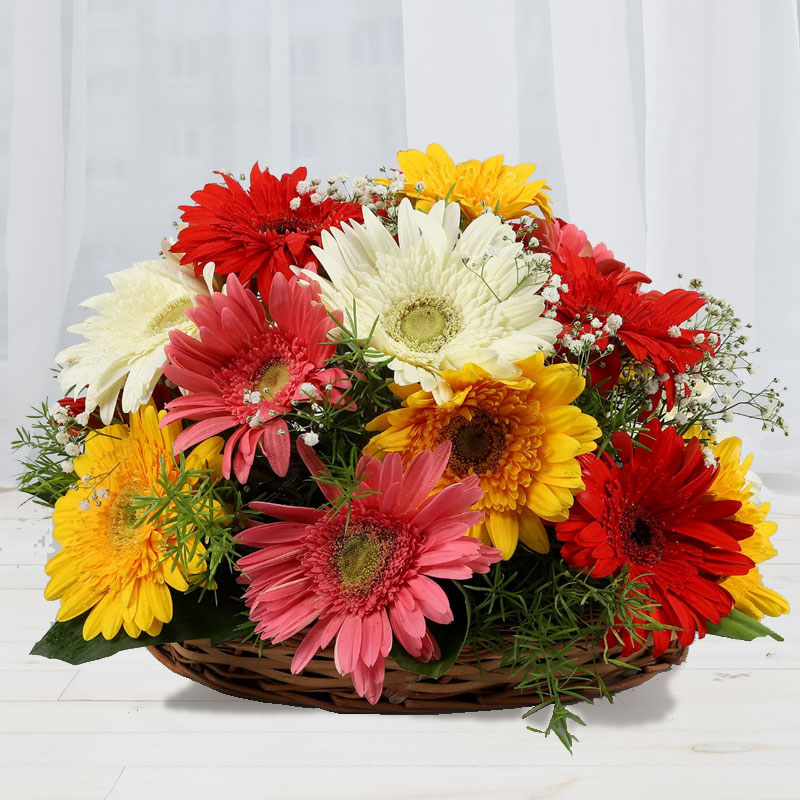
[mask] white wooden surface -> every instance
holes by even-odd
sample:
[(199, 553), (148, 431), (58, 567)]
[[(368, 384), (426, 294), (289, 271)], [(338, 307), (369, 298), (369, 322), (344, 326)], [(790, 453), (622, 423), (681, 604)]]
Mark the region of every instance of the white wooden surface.
[[(745, 800), (798, 800), (800, 796), (800, 614), (778, 620), (774, 626), (788, 641), (761, 640), (749, 644), (710, 638), (694, 645), (685, 665), (607, 703), (578, 708), (588, 723), (571, 757), (557, 741), (528, 732), (517, 711), (419, 717), (341, 716), (321, 711), (284, 708), (231, 699), (168, 672), (141, 649), (78, 668), (28, 655), (31, 646), (53, 619), (56, 606), (43, 600), (43, 566), (52, 549), (46, 512), (29, 503), (19, 507), (23, 495), (0, 491), (0, 798), (11, 800), (182, 800), (186, 798), (251, 798), (261, 800), (426, 800), (433, 798), (517, 800), (628, 797)], [(782, 529), (775, 541), (782, 554), (763, 567), (769, 583), (795, 602), (800, 574), (800, 515), (774, 514)]]

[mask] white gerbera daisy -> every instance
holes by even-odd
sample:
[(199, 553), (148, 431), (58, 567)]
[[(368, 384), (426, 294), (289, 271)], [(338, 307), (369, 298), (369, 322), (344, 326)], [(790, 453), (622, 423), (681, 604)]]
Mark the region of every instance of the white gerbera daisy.
[(137, 263), (131, 267), (107, 276), (115, 291), (87, 299), (81, 306), (100, 312), (81, 323), (69, 327), (68, 331), (83, 335), (87, 341), (65, 348), (55, 358), (63, 366), (59, 374), (59, 381), (64, 392), (73, 387), (76, 393), (86, 389), (86, 411), (90, 412), (99, 406), (101, 419), (107, 424), (111, 422), (119, 393), (122, 388), (122, 410), (127, 413), (135, 411), (149, 399), (160, 376), (165, 359), (164, 349), (170, 330), (179, 329), (192, 336), (198, 336), (197, 328), (185, 315), (184, 310), (195, 305), (195, 296), (208, 293), (206, 285), (192, 274), (191, 270), (178, 265), (174, 259), (165, 258)]
[(329, 309), (341, 309), (347, 316), (355, 309), (356, 335), (366, 338), (374, 328), (370, 344), (376, 350), (390, 357), (396, 383), (406, 385), (418, 383), (440, 402), (451, 398), (453, 392), (440, 375), (444, 369), (458, 369), (471, 361), (499, 379), (520, 375), (515, 363), (540, 350), (550, 350), (561, 327), (556, 321), (542, 317), (545, 301), (536, 293), (546, 277), (535, 259), (524, 254), (522, 244), (515, 242), (513, 229), (492, 213), (483, 214), (460, 232), (460, 206), (439, 201), (426, 213), (414, 210), (406, 198), (398, 209), (398, 242), (373, 213), (364, 208), (364, 224), (349, 223), (322, 233), (322, 248), (313, 248), (330, 280), (305, 271), (307, 277), (319, 281), (323, 301)]

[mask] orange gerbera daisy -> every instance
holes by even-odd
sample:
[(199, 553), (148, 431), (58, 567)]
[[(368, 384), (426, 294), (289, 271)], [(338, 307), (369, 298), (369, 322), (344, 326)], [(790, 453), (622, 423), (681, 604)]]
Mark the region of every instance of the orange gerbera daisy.
[(394, 387), (404, 399), (402, 408), (382, 414), (366, 427), (382, 431), (367, 444), (367, 453), (401, 452), (405, 463), (418, 453), (448, 440), (453, 444), (449, 462), (441, 480), (444, 486), (474, 474), (479, 476), (484, 495), (474, 508), (484, 512), (484, 521), (472, 528), (471, 534), (500, 549), (505, 560), (513, 554), (519, 540), (538, 552), (547, 552), (550, 542), (541, 520), (554, 522), (566, 519), (576, 493), (584, 488), (577, 456), (594, 450), (600, 431), (595, 420), (571, 404), (584, 388), (584, 380), (574, 366), (564, 363), (544, 367), (544, 355), (540, 353), (518, 363), (522, 373), (517, 380), (496, 380), (478, 366), (469, 363), (461, 370), (442, 373), (454, 391), (453, 400), (437, 405), (431, 393), (412, 387)]
[(544, 180), (528, 181), (536, 168), (534, 164), (506, 165), (501, 154), (484, 161), (472, 160), (456, 164), (440, 144), (430, 144), (425, 153), (417, 150), (400, 151), (397, 156), (399, 166), (404, 175), (405, 183), (402, 193), (414, 201), (416, 208), (427, 212), (438, 200), (446, 199), (459, 204), (466, 219), (474, 219), (488, 210), (507, 219), (515, 219), (524, 216), (533, 216), (530, 207), (536, 206), (545, 218), (551, 218), (550, 197), (544, 192), (549, 188)]

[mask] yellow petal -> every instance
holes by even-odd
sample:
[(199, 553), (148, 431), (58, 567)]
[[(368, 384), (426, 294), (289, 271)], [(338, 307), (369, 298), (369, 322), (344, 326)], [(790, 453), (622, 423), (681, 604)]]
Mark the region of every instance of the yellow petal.
[(224, 445), (224, 439), (221, 437), (212, 437), (197, 445), (192, 451), (186, 459), (186, 466), (187, 470), (199, 470), (206, 469), (210, 470), (214, 479), (219, 480), (222, 476), (222, 449)]
[(65, 621), (81, 615), (95, 604), (102, 596), (93, 588), (86, 584), (78, 584), (67, 590), (61, 600), (61, 605), (57, 615), (57, 621)]
[(563, 513), (563, 507), (556, 497), (553, 491), (545, 484), (538, 482), (534, 482), (527, 490), (528, 508), (538, 516), (545, 519), (554, 519)]
[(493, 545), (501, 551), (504, 560), (510, 559), (516, 549), (519, 537), (519, 526), (518, 515), (516, 511), (489, 511), (486, 515), (486, 525)]
[(544, 554), (548, 553), (550, 549), (550, 540), (546, 530), (540, 518), (528, 509), (523, 507), (519, 512), (519, 539), (528, 547), (537, 553)]

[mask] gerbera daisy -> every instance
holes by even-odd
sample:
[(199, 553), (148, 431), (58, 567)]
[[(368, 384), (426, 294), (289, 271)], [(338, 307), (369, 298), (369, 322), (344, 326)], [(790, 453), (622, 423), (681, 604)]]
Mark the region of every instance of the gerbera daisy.
[[(618, 574), (626, 567), (630, 578), (646, 584), (646, 594), (659, 605), (651, 614), (657, 622), (677, 627), (679, 640), (684, 646), (705, 635), (707, 620), (717, 624), (733, 607), (733, 596), (717, 582), (723, 577), (746, 574), (754, 564), (741, 550), (740, 541), (753, 534), (752, 526), (735, 519), (742, 503), (731, 499), (710, 499), (707, 494), (715, 479), (715, 469), (705, 464), (701, 443), (695, 438), (687, 442), (672, 428), (663, 428), (654, 420), (640, 435), (637, 446), (627, 433), (617, 433), (613, 440), (619, 464), (607, 453), (600, 459), (591, 454), (581, 457), (585, 490), (578, 494), (568, 519), (556, 524), (557, 538), (563, 542), (561, 553), (568, 566), (582, 568), (598, 579)], [(670, 643), (670, 631), (653, 631), (654, 655), (659, 656)], [(627, 654), (642, 646), (624, 631), (619, 632)], [(642, 627), (637, 633), (645, 638), (646, 630)]]
[[(86, 453), (75, 458), (74, 465), (82, 480), (56, 502), (53, 518), (55, 539), (62, 547), (45, 568), (50, 580), (44, 592), (47, 600), (62, 599), (57, 619), (65, 622), (90, 610), (83, 626), (83, 638), (89, 640), (100, 634), (111, 640), (122, 627), (129, 636), (138, 637), (141, 632), (156, 636), (172, 617), (171, 587), (184, 592), (190, 579), (204, 572), (204, 547), (199, 540), (186, 550), (187, 558), (168, 558), (170, 542), (156, 522), (142, 522), (133, 503), (134, 496), (159, 493), (159, 479), (165, 469), (167, 478), (177, 480), (180, 472), (171, 452), (181, 424), (159, 427), (159, 417), (151, 403), (130, 415), (129, 425), (111, 425), (89, 435), (86, 441)], [(187, 456), (186, 470), (206, 468), (220, 472), (222, 439), (209, 439)]]
[(427, 212), (437, 201), (446, 199), (459, 205), (467, 219), (475, 219), (488, 210), (506, 219), (514, 219), (523, 216), (532, 216), (531, 207), (537, 207), (546, 218), (550, 216), (550, 198), (545, 192), (549, 188), (544, 180), (527, 182), (536, 169), (535, 164), (505, 165), (503, 155), (495, 156), (483, 162), (472, 160), (456, 164), (439, 144), (430, 144), (425, 153), (417, 150), (400, 151), (397, 156), (399, 166), (403, 173), (405, 182), (403, 193), (414, 201), (417, 208)]
[(164, 366), (164, 375), (189, 393), (167, 404), (168, 413), (162, 424), (186, 418), (197, 422), (183, 431), (175, 442), (176, 450), (184, 450), (209, 437), (235, 427), (224, 448), (223, 473), (229, 479), (232, 470), (240, 484), (246, 482), (258, 448), (266, 456), (273, 471), (281, 476), (287, 473), (291, 450), (289, 430), (283, 416), (297, 402), (313, 402), (325, 397), (334, 405), (349, 386), (344, 371), (324, 366), (336, 346), (326, 341), (336, 324), (317, 300), (318, 288), (277, 274), (271, 284), (268, 303), (271, 322), (261, 301), (232, 274), (226, 281), (227, 293), (198, 298), (198, 307), (187, 310), (187, 315), (200, 329), (200, 342), (179, 331), (174, 332), (165, 351), (171, 363)]
[(193, 264), (198, 271), (211, 261), (217, 274), (236, 274), (245, 286), (255, 279), (262, 298), (267, 298), (273, 276), (280, 273), (289, 278), (291, 265), (304, 265), (314, 260), (309, 246), (320, 243), (320, 232), (349, 219), (361, 220), (361, 205), (327, 198), (315, 203), (312, 199), (313, 192), (297, 193), (298, 182), (306, 180), (306, 169), (302, 167), (279, 178), (255, 164), (250, 172), (250, 185), (248, 190), (229, 174), (220, 172), (225, 184), (211, 183), (192, 195), (193, 206), (181, 206), (182, 219), (186, 226), (179, 233), (173, 252), (181, 255), (181, 264)]
[(449, 461), (441, 479), (444, 486), (472, 475), (479, 477), (483, 495), (474, 508), (483, 512), (484, 518), (471, 533), (499, 548), (506, 560), (513, 554), (519, 540), (538, 552), (547, 552), (550, 543), (541, 520), (553, 521), (566, 519), (575, 492), (583, 488), (577, 455), (592, 451), (601, 432), (594, 419), (570, 404), (584, 389), (584, 381), (575, 367), (565, 363), (544, 367), (544, 355), (540, 353), (519, 363), (522, 375), (516, 380), (495, 380), (475, 364), (443, 374), (455, 393), (450, 401), (437, 405), (429, 392), (404, 390), (403, 408), (382, 414), (366, 427), (384, 431), (368, 442), (367, 453), (400, 452), (406, 461), (432, 445), (448, 441), (453, 443)]
[(91, 412), (98, 407), (104, 424), (111, 422), (119, 394), (122, 389), (122, 412), (129, 413), (135, 411), (151, 397), (154, 388), (162, 373), (161, 368), (165, 360), (164, 350), (171, 330), (180, 330), (188, 337), (197, 336), (197, 328), (184, 314), (184, 310), (194, 305), (196, 296), (208, 293), (205, 284), (195, 278), (191, 272), (165, 259), (135, 263), (132, 267), (108, 276), (115, 291), (87, 299), (82, 305), (100, 312), (81, 323), (68, 327), (69, 331), (83, 335), (87, 341), (65, 348), (55, 358), (63, 366), (59, 374), (59, 382), (65, 391), (73, 387), (76, 395), (86, 388), (86, 411)]
[[(663, 294), (656, 291), (640, 292), (638, 274), (623, 268), (601, 273), (594, 258), (578, 256), (564, 248), (562, 258), (552, 260), (553, 270), (569, 288), (561, 294), (555, 308), (557, 320), (562, 323), (564, 332), (576, 336), (582, 332), (596, 335), (596, 345), (602, 349), (609, 343), (607, 332), (613, 326), (617, 344), (621, 343), (624, 349), (614, 355), (623, 359), (628, 354), (638, 361), (651, 367), (655, 375), (661, 378), (668, 409), (675, 404), (675, 375), (689, 372), (711, 348), (706, 332), (679, 327), (704, 306), (705, 300), (697, 292), (678, 289)], [(591, 324), (589, 316), (600, 323), (600, 328)], [(608, 319), (613, 315), (615, 323), (611, 326)]]
[(367, 208), (364, 212), (364, 224), (350, 223), (322, 235), (323, 247), (314, 249), (330, 280), (308, 273), (308, 278), (319, 281), (324, 302), (330, 309), (356, 309), (356, 335), (370, 339), (370, 347), (390, 357), (395, 381), (401, 385), (419, 384), (441, 401), (452, 396), (441, 372), (474, 362), (496, 377), (507, 378), (520, 374), (515, 362), (542, 348), (549, 351), (562, 325), (541, 316), (545, 301), (536, 293), (545, 276), (537, 271), (514, 240), (513, 230), (493, 214), (485, 214), (460, 231), (458, 206), (439, 202), (427, 214), (413, 209), (405, 198), (398, 209), (398, 241)]
[(536, 219), (535, 223), (523, 229), (518, 224), (515, 229), (526, 231), (525, 236), (526, 244), (536, 238), (534, 249), (538, 252), (547, 253), (563, 263), (567, 251), (576, 256), (594, 258), (598, 271), (604, 274), (611, 272), (624, 271), (624, 275), (618, 276), (619, 285), (650, 283), (651, 279), (642, 273), (629, 270), (623, 263), (615, 258), (613, 252), (602, 242), (593, 246), (589, 241), (586, 233), (575, 225), (556, 218), (548, 220)]
[[(757, 564), (773, 557), (777, 553), (769, 539), (777, 530), (777, 524), (767, 519), (769, 503), (758, 503), (748, 474), (753, 460), (752, 454), (741, 460), (741, 439), (731, 435), (711, 447), (719, 465), (709, 494), (715, 498), (741, 501), (741, 507), (734, 517), (753, 527), (753, 535), (740, 541), (742, 552)], [(789, 604), (780, 594), (764, 586), (759, 567), (755, 566), (746, 574), (727, 577), (722, 584), (733, 596), (735, 608), (759, 621), (766, 615), (775, 617), (789, 612)]]
[[(385, 660), (395, 639), (414, 657), (424, 661), (439, 657), (439, 648), (427, 629), (426, 620), (446, 624), (454, 621), (447, 595), (434, 579), (469, 579), (474, 572), (485, 573), (501, 554), (464, 534), (481, 516), (470, 508), (482, 494), (475, 476), (432, 495), (448, 460), (450, 447), (446, 444), (418, 455), (403, 472), (398, 454), (388, 456), (383, 463), (365, 456), (359, 461), (357, 474), (364, 477), (351, 504), (337, 510), (288, 507), (269, 503), (252, 503), (254, 509), (283, 521), (252, 527), (238, 535), (239, 542), (257, 549), (237, 562), (248, 585), (245, 596), (257, 634), (276, 643), (288, 639), (314, 623), (297, 648), (291, 666), (292, 674), (300, 673), (316, 653), (336, 637), (335, 664), (341, 675), (351, 674), (356, 691), (374, 705), (381, 695)], [(298, 450), (315, 475), (324, 467), (300, 440)], [(330, 485), (319, 484), (332, 503), (339, 499), (339, 491)]]

